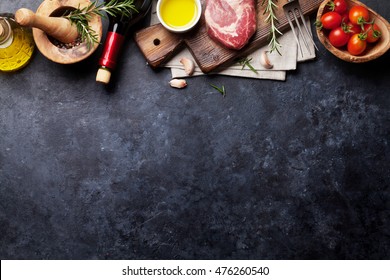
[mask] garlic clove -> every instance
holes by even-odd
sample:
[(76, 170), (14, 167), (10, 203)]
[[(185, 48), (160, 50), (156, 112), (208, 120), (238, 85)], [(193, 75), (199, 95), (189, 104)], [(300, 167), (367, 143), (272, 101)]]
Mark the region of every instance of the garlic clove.
[(180, 59), (180, 63), (183, 64), (185, 73), (190, 76), (194, 73), (195, 68), (195, 64), (194, 61), (185, 57)]
[(182, 79), (172, 79), (169, 83), (171, 87), (178, 88), (183, 88), (187, 86), (187, 84), (186, 80)]
[(260, 56), (260, 62), (263, 67), (267, 69), (271, 69), (273, 68), (273, 64), (270, 61), (267, 54), (268, 53), (267, 51), (263, 51)]

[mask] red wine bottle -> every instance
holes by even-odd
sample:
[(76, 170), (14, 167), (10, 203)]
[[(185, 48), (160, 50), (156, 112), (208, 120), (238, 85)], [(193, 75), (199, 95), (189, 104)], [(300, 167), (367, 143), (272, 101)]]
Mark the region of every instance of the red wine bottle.
[(108, 30), (106, 37), (102, 54), (99, 60), (99, 69), (96, 77), (96, 81), (101, 83), (108, 84), (110, 80), (111, 76), (111, 72), (116, 68), (118, 58), (119, 58), (124, 41), (131, 27), (142, 19), (149, 12), (153, 0), (134, 0), (133, 3), (135, 7), (136, 11), (131, 11), (129, 15), (125, 15), (113, 16), (108, 14), (109, 23)]

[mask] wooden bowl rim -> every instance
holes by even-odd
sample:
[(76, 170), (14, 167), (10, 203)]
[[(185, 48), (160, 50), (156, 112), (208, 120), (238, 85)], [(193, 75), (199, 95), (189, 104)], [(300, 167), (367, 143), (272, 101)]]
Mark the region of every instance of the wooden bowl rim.
[[(379, 20), (385, 28), (385, 30), (381, 30), (383, 34), (383, 32), (387, 32), (387, 36), (384, 37), (386, 41), (377, 43), (382, 45), (381, 49), (376, 48), (377, 51), (372, 53), (369, 52), (360, 56), (356, 56), (349, 54), (347, 50), (344, 50), (334, 47), (329, 41), (323, 30), (316, 28), (317, 35), (320, 41), (324, 46), (328, 50), (334, 55), (339, 58), (345, 61), (357, 63), (361, 63), (370, 61), (376, 59), (381, 56), (385, 53), (390, 49), (390, 26), (389, 22), (376, 12), (363, 3), (359, 1), (355, 0), (347, 0), (349, 7), (352, 5), (361, 5), (367, 8), (372, 16)], [(326, 0), (321, 3), (317, 12), (317, 16), (316, 20), (319, 21), (323, 13), (327, 3), (332, 0)]]

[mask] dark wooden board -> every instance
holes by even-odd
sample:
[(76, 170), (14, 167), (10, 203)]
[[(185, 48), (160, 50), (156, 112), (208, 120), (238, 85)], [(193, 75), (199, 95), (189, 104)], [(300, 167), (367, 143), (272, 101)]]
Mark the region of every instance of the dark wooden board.
[[(227, 64), (240, 57), (248, 54), (268, 43), (269, 28), (269, 24), (265, 23), (264, 7), (261, 4), (262, 0), (257, 0), (257, 31), (251, 39), (247, 46), (239, 51), (228, 49), (213, 40), (208, 36), (205, 23), (203, 16), (195, 29), (188, 33), (182, 34), (173, 33), (166, 30), (160, 23), (140, 30), (135, 33), (135, 41), (150, 66), (157, 67), (161, 65), (175, 54), (182, 46), (186, 45), (196, 61), (201, 70), (205, 73), (212, 71), (221, 66)], [(287, 19), (284, 14), (282, 6), (289, 0), (277, 0), (278, 7), (276, 14), (279, 21), (277, 25), (278, 29), (283, 32), (290, 29)], [(308, 15), (316, 11), (323, 0), (299, 0), (303, 14)]]

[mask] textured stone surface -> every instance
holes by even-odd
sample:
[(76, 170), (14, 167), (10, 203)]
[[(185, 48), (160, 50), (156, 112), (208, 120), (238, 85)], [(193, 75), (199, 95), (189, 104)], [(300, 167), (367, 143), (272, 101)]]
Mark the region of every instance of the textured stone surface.
[[(37, 52), (30, 65), (21, 72), (0, 75), (0, 258), (5, 259), (309, 259), (390, 259), (390, 207), (389, 203), (390, 165), (390, 96), (390, 53), (371, 63), (356, 65), (338, 60), (321, 47), (316, 60), (299, 65), (298, 71), (289, 72), (287, 82), (262, 81), (238, 78), (213, 76), (190, 78), (186, 89), (176, 90), (169, 87), (170, 72), (166, 70), (154, 71), (148, 67), (133, 41), (129, 40), (111, 86), (105, 87), (95, 83), (96, 66), (101, 48), (89, 59), (76, 65), (60, 65), (50, 62)], [(36, 9), (39, 4), (27, 1), (0, 1), (0, 11), (13, 11), (20, 7)], [(377, 0), (366, 0), (366, 4), (377, 10), (386, 18), (390, 19), (390, 4)], [(227, 90), (225, 99), (209, 85), (224, 85)]]

